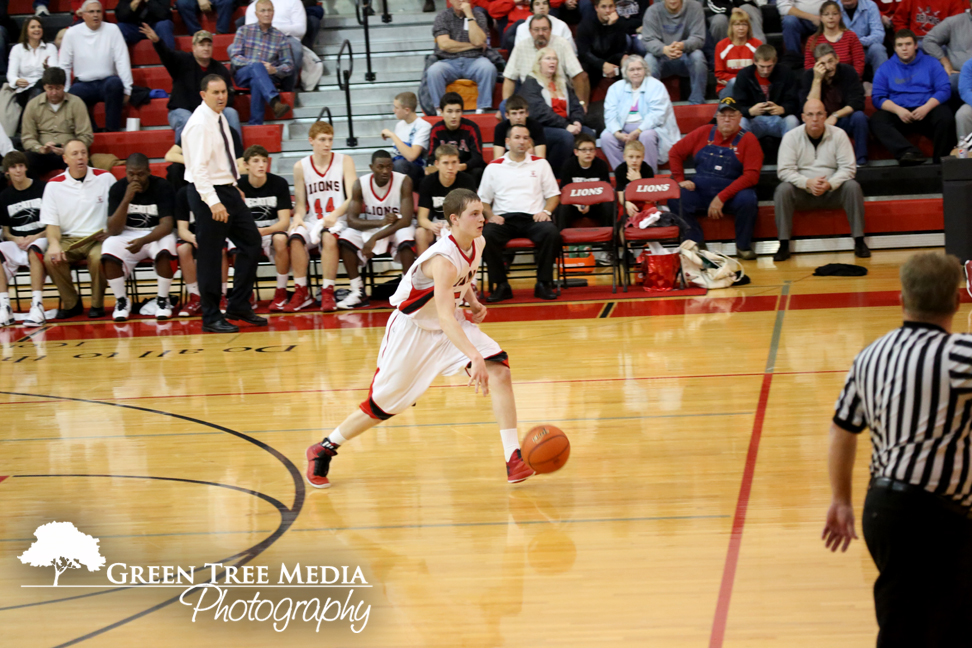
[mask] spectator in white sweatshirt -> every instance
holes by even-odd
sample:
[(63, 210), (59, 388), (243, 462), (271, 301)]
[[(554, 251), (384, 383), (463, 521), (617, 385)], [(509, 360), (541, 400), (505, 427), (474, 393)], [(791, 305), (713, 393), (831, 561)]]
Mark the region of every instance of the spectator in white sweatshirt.
[[(103, 22), (102, 4), (97, 0), (87, 0), (82, 7), (82, 17), (85, 23), (72, 26), (64, 36), (61, 46), (59, 65), (68, 76), (69, 92), (81, 98), (89, 108), (100, 102), (105, 102), (105, 127), (107, 131), (120, 131), (123, 107), (128, 103), (133, 83), (128, 49), (120, 30), (115, 24)], [(74, 81), (70, 81), (73, 71)]]
[[(273, 0), (274, 15), (272, 26), (288, 36), (295, 67), (295, 78), (302, 68), (303, 51), (301, 41), (304, 37), (307, 29), (307, 17), (306, 10), (301, 0)], [(257, 23), (255, 0), (246, 8), (245, 19), (245, 24), (253, 24)]]

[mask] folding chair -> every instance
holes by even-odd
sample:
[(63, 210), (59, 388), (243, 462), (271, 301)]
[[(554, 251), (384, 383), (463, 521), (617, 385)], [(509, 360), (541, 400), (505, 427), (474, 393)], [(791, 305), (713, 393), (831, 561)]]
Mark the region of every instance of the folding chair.
[[(576, 228), (564, 227), (565, 223), (559, 223), (561, 231), (562, 245), (557, 261), (561, 283), (564, 288), (568, 287), (570, 274), (566, 265), (566, 249), (570, 246), (590, 246), (592, 250), (604, 251), (609, 255), (612, 279), (612, 292), (616, 292), (620, 268), (617, 255), (616, 230), (617, 218), (614, 225), (598, 227), (580, 227)], [(615, 202), (615, 190), (608, 182), (582, 182), (566, 184), (561, 190), (561, 205), (584, 205), (588, 206)], [(573, 274), (598, 274), (593, 269), (589, 272), (581, 271)], [(561, 210), (559, 220), (563, 219)]]
[[(620, 228), (620, 240), (623, 262), (623, 291), (627, 292), (631, 273), (629, 255), (632, 245), (643, 247), (650, 241), (670, 241), (677, 245), (681, 244), (681, 234), (679, 226), (638, 228), (625, 226)], [(680, 198), (680, 185), (670, 177), (635, 180), (629, 183), (625, 191), (625, 201), (637, 204), (649, 202), (655, 203)], [(679, 220), (681, 220), (681, 200), (679, 202)], [(622, 210), (622, 217), (625, 221), (627, 216)]]

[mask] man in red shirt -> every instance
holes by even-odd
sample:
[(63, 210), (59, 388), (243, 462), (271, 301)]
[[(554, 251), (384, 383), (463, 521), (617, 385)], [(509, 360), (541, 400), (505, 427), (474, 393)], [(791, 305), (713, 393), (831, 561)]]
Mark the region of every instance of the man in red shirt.
[(902, 0), (896, 8), (892, 17), (892, 21), (895, 32), (905, 29), (909, 29), (921, 40), (933, 28), (948, 17), (963, 13), (968, 7), (968, 3), (961, 0)]
[[(688, 225), (686, 238), (702, 243), (705, 239), (697, 218), (697, 214), (717, 220), (728, 214), (735, 216), (735, 225), (737, 257), (747, 260), (755, 259), (756, 255), (752, 248), (752, 237), (757, 215), (758, 202), (755, 190), (763, 160), (763, 153), (758, 141), (752, 133), (740, 129), (742, 115), (733, 98), (727, 97), (720, 101), (717, 110), (715, 127), (707, 125), (698, 128), (676, 143), (669, 152), (669, 161), (672, 178), (678, 182), (681, 188), (682, 215)], [(690, 157), (694, 158), (696, 172), (692, 180), (686, 180), (684, 173), (684, 161)], [(670, 200), (669, 208), (678, 215), (679, 200)]]

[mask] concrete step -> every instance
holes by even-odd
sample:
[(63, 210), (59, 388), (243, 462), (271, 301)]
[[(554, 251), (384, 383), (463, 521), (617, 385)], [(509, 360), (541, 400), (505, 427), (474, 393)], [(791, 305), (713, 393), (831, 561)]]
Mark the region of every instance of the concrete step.
[[(405, 29), (399, 26), (393, 29), (371, 30), (370, 35), (370, 43), (372, 54), (393, 52), (398, 53), (414, 51), (420, 40), (419, 32), (424, 28), (421, 26)], [(363, 30), (326, 32), (322, 31), (315, 43), (315, 51), (324, 56), (336, 56), (346, 39), (350, 42), (356, 58), (364, 56), (365, 46)], [(421, 46), (432, 48), (431, 22), (428, 26), (427, 43)]]
[[(359, 107), (379, 103), (388, 97), (386, 111), (391, 112), (391, 103), (395, 95), (401, 92), (408, 91), (417, 92), (418, 82), (408, 79), (391, 82), (361, 83), (352, 83), (350, 87), (353, 109), (355, 115), (359, 114)], [(314, 108), (318, 110), (324, 106), (328, 106), (334, 116), (340, 115), (346, 115), (346, 101), (344, 91), (339, 89), (336, 84), (320, 85), (314, 92), (302, 92), (298, 95), (300, 108)]]
[[(355, 118), (353, 123), (355, 135), (360, 141), (364, 138), (380, 138), (380, 134), (383, 129), (389, 129), (393, 130), (397, 122), (393, 115), (379, 115), (362, 118)], [(289, 132), (288, 141), (301, 143), (309, 148), (308, 139), (308, 133), (313, 121), (306, 121), (302, 122), (292, 122), (288, 127)], [(335, 133), (335, 140), (340, 142), (347, 138), (349, 131), (347, 120), (335, 120), (333, 126)], [(385, 144), (392, 146), (389, 139)]]
[[(417, 86), (425, 66), (425, 58), (431, 53), (431, 49), (426, 50), (414, 51), (407, 54), (393, 53), (376, 54), (372, 56), (372, 70), (376, 76), (375, 81), (387, 82), (392, 81), (398, 82), (411, 81)], [(338, 75), (337, 56), (327, 56), (322, 58), (324, 66), (324, 74), (318, 86), (319, 90), (337, 86)], [(355, 52), (351, 79), (351, 83), (366, 83), (365, 75), (367, 71), (366, 60), (362, 53)], [(345, 54), (341, 61), (342, 69), (348, 69), (349, 65), (348, 58)]]
[[(425, 13), (421, 11), (425, 0), (389, 0), (389, 8), (392, 18), (392, 22), (387, 24), (381, 22), (381, 3), (376, 1), (375, 6), (377, 14), (369, 17), (369, 29), (377, 29), (404, 25), (431, 24), (434, 20), (436, 13)], [(329, 0), (325, 0), (325, 15), (322, 24), (322, 30), (364, 29), (359, 24), (356, 17), (353, 3), (339, 3), (342, 7), (338, 15), (333, 15), (329, 8)], [(446, 2), (442, 0), (436, 0), (437, 11), (440, 12), (446, 8)], [(350, 5), (348, 9), (342, 8), (346, 4)]]

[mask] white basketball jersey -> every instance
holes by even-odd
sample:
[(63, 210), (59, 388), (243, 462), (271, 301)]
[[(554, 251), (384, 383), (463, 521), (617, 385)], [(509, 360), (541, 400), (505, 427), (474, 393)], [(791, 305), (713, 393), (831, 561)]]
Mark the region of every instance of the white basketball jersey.
[(313, 161), (313, 154), (301, 160), (307, 199), (307, 220), (321, 219), (342, 204), (346, 198), (346, 191), (343, 171), (344, 155), (339, 153), (332, 153), (329, 165), (324, 169), (316, 168)]
[(370, 173), (360, 178), (360, 183), (363, 199), (363, 203), (359, 219), (382, 221), (390, 212), (400, 216), (401, 212), (401, 189), (406, 174), (392, 172), (391, 182), (380, 188), (374, 185), (374, 174)]
[(453, 237), (449, 235), (440, 239), (426, 250), (412, 265), (409, 270), (403, 277), (398, 288), (390, 300), (391, 305), (412, 319), (421, 328), (431, 330), (441, 330), (434, 301), (434, 280), (422, 272), (423, 263), (436, 255), (446, 256), (457, 268), (457, 278), (453, 286), (455, 304), (458, 309), (468, 286), (474, 282), (481, 261), (485, 240), (482, 236), (475, 239), (470, 250), (461, 250)]

